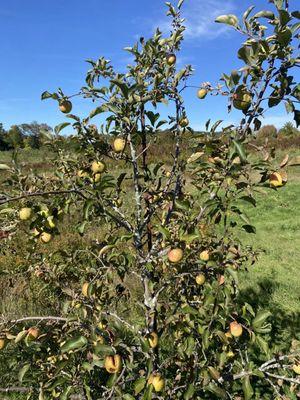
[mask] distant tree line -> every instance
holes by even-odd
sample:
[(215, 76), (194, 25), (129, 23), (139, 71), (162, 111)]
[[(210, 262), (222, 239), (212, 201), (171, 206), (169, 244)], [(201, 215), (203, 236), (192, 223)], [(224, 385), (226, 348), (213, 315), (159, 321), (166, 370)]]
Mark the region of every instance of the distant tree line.
[(0, 151), (13, 150), (13, 149), (26, 148), (38, 149), (42, 146), (45, 139), (45, 133), (52, 133), (52, 128), (45, 123), (39, 123), (35, 121), (31, 123), (22, 124), (18, 125), (12, 125), (9, 130), (5, 130), (2, 123), (0, 123)]

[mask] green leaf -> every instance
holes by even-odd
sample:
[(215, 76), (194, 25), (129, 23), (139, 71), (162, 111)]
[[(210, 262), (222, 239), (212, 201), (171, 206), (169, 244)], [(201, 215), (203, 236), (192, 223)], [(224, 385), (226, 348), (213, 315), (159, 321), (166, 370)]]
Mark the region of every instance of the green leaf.
[(268, 343), (260, 336), (258, 334), (255, 339), (255, 341), (259, 348), (267, 355), (269, 355), (270, 352)]
[(140, 378), (138, 378), (134, 383), (134, 389), (136, 397), (145, 387), (146, 385), (146, 379), (142, 377)]
[(185, 0), (179, 0), (178, 5), (177, 3), (177, 7), (179, 10), (182, 6)]
[(189, 384), (188, 387), (188, 388), (184, 394), (184, 400), (189, 400), (193, 398), (195, 392), (195, 388), (193, 384)]
[(105, 111), (102, 106), (96, 108), (89, 114), (89, 118), (91, 119), (97, 115), (101, 113), (105, 112)]
[(252, 18), (263, 18), (274, 19), (275, 17), (274, 13), (270, 11), (264, 10), (262, 11), (261, 11), (255, 14)]
[(259, 310), (252, 322), (252, 327), (253, 327), (255, 331), (255, 329), (261, 327), (264, 323), (272, 314), (269, 310)]
[(87, 340), (84, 336), (78, 336), (80, 337), (76, 337), (69, 340), (61, 347), (61, 353), (65, 353), (71, 351), (78, 350), (82, 348), (87, 345), (88, 341)]
[(62, 123), (58, 125), (54, 128), (55, 133), (58, 134), (65, 128), (71, 124), (69, 122), (65, 122), (63, 123)]
[(255, 7), (256, 6), (251, 6), (244, 12), (243, 17), (244, 22), (248, 17), (252, 11)]
[(251, 377), (247, 376), (243, 378), (242, 382), (242, 386), (245, 400), (249, 400), (253, 397), (254, 393), (253, 389), (250, 382), (250, 378)]
[(235, 147), (236, 151), (238, 154), (242, 162), (247, 162), (247, 157), (244, 149), (242, 144), (239, 142), (235, 140), (233, 140), (233, 143)]
[(11, 168), (6, 164), (0, 164), (0, 170), (10, 170)]
[(111, 82), (112, 83), (119, 87), (121, 90), (125, 98), (127, 99), (128, 97), (129, 88), (128, 87), (125, 83), (120, 80), (116, 79), (112, 79)]
[(241, 227), (248, 233), (252, 233), (254, 234), (256, 233), (256, 229), (253, 225), (249, 224), (246, 224)]
[(135, 400), (135, 398), (129, 394), (125, 394), (124, 396), (123, 394), (123, 400)]
[(25, 375), (28, 371), (30, 368), (30, 364), (25, 364), (21, 369), (18, 374), (18, 380), (21, 384)]
[(238, 19), (235, 15), (231, 14), (227, 14), (229, 15), (222, 15), (218, 16), (215, 20), (215, 22), (220, 23), (224, 23), (228, 25), (235, 26), (235, 27), (238, 26)]

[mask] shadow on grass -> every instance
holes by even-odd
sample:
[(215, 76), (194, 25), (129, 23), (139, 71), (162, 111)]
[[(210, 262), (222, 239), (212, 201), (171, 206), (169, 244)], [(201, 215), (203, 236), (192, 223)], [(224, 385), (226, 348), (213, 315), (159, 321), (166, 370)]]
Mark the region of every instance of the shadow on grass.
[(248, 303), (256, 310), (260, 309), (269, 310), (273, 315), (268, 319), (272, 326), (272, 333), (273, 345), (282, 350), (290, 348), (291, 344), (294, 339), (300, 340), (300, 304), (299, 307), (299, 311), (293, 312), (289, 312), (284, 308), (279, 306), (281, 305), (272, 301), (272, 296), (278, 285), (275, 280), (265, 278), (256, 284), (255, 288), (249, 287), (240, 291), (239, 301)]

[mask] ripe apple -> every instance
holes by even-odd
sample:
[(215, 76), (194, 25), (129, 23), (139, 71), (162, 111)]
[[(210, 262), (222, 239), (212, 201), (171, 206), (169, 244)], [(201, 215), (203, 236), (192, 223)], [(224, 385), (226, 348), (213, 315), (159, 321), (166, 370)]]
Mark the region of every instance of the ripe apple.
[(25, 221), (30, 219), (32, 215), (32, 209), (28, 207), (23, 207), (25, 208), (21, 208), (19, 212), (19, 216), (20, 220)]
[(198, 274), (195, 279), (198, 286), (199, 285), (203, 285), (205, 283), (206, 279), (205, 275), (203, 274)]
[(294, 372), (299, 375), (300, 375), (300, 364), (294, 364), (296, 365), (292, 365), (294, 366), (292, 367)]
[(187, 117), (184, 117), (180, 119), (179, 124), (181, 127), (187, 127), (189, 125), (189, 121)]
[(165, 383), (164, 378), (160, 375), (162, 374), (151, 374), (148, 380), (148, 385), (153, 385), (155, 391), (158, 392), (162, 391), (164, 389)]
[(1, 338), (0, 341), (0, 350), (4, 349), (4, 348), (6, 344), (6, 342), (4, 338)]
[(52, 235), (50, 233), (46, 232), (42, 232), (40, 236), (40, 240), (44, 243), (49, 243), (51, 241), (52, 237)]
[(282, 177), (280, 173), (276, 172), (273, 172), (269, 177), (269, 182), (271, 187), (279, 187), (283, 185)]
[(89, 287), (89, 283), (88, 282), (84, 282), (86, 283), (83, 283), (82, 288), (82, 294), (86, 297), (88, 297), (89, 296), (88, 291)]
[(39, 329), (36, 327), (32, 327), (28, 329), (27, 334), (28, 339), (33, 340), (37, 339), (39, 337), (40, 333)]
[(230, 323), (230, 332), (233, 337), (237, 337), (241, 336), (243, 332), (243, 328), (241, 324), (240, 324), (236, 321), (234, 321)]
[(151, 348), (156, 348), (158, 345), (158, 334), (155, 332), (151, 332), (148, 337), (148, 341), (150, 345)]
[(124, 151), (126, 145), (126, 141), (122, 138), (118, 138), (114, 140), (113, 145), (114, 150), (116, 153), (120, 153)]
[(80, 170), (77, 172), (77, 176), (80, 178), (87, 178), (89, 176), (87, 172), (83, 170)]
[(183, 253), (182, 249), (178, 248), (173, 248), (175, 249), (171, 249), (168, 253), (168, 260), (173, 263), (177, 263), (181, 261), (183, 257)]
[(176, 62), (176, 55), (173, 53), (171, 53), (167, 55), (166, 61), (169, 66), (173, 66)]
[(210, 257), (210, 255), (208, 251), (209, 250), (205, 250), (201, 252), (200, 255), (200, 260), (204, 261), (208, 261)]
[(206, 90), (208, 89), (203, 88), (199, 89), (197, 93), (197, 97), (200, 99), (204, 99), (207, 95), (208, 91)]
[(252, 98), (252, 97), (248, 90), (245, 87), (241, 86), (239, 87), (238, 87), (236, 91), (233, 95), (233, 105), (236, 109), (244, 111), (249, 110), (247, 109), (251, 106)]
[(59, 104), (59, 108), (61, 112), (66, 113), (70, 113), (72, 109), (72, 105), (71, 101), (67, 100), (62, 100)]
[(122, 360), (120, 355), (117, 354), (112, 356), (107, 356), (105, 357), (104, 366), (107, 372), (111, 373), (112, 374), (119, 372), (121, 372), (120, 371), (122, 367)]
[(101, 161), (93, 161), (91, 165), (91, 169), (94, 174), (99, 173), (101, 173), (105, 171), (106, 167), (105, 163)]
[(97, 183), (101, 180), (101, 174), (100, 173), (96, 173), (94, 176), (94, 182)]

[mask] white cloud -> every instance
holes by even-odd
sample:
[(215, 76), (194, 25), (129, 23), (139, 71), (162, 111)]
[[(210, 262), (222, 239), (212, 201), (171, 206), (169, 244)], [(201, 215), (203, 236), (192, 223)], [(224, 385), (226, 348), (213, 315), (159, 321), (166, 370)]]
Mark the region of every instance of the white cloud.
[(234, 12), (235, 6), (231, 0), (187, 0), (186, 6), (183, 10), (183, 15), (186, 19), (186, 27), (187, 25), (186, 36), (187, 39), (203, 38), (208, 39), (214, 39), (228, 31), (228, 27), (223, 24), (218, 24), (214, 22), (217, 16)]
[[(223, 24), (219, 24), (214, 22), (217, 16), (224, 14), (233, 13), (236, 7), (234, 4), (233, 0), (186, 0), (182, 13), (185, 20), (186, 29), (185, 36), (186, 39), (214, 39), (229, 32), (229, 28)], [(157, 24), (164, 33), (170, 31), (170, 23), (165, 21), (158, 22)]]

